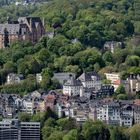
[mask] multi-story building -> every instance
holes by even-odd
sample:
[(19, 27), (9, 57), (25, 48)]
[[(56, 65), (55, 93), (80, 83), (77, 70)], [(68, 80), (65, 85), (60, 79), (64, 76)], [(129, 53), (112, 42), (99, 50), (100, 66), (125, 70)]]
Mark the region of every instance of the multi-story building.
[(56, 98), (54, 94), (49, 94), (45, 96), (44, 99), (45, 109), (49, 108), (53, 110), (54, 110), (54, 109)]
[(89, 96), (92, 94), (89, 92), (94, 91), (96, 91), (100, 89), (101, 87), (101, 79), (99, 75), (95, 72), (84, 72), (83, 74), (76, 79), (75, 80), (75, 75), (74, 77), (71, 75), (70, 75), (68, 80), (64, 83), (63, 88), (63, 93), (69, 95), (69, 96), (73, 96), (80, 95), (81, 97), (86, 95), (89, 99)]
[(107, 50), (113, 53), (114, 53), (115, 49), (118, 48), (123, 48), (124, 46), (125, 45), (121, 42), (111, 41), (109, 41), (105, 43), (104, 46), (104, 50)]
[(99, 90), (101, 87), (101, 79), (99, 75), (95, 72), (84, 72), (84, 73), (76, 79), (80, 80), (83, 86), (83, 87), (90, 88), (94, 88), (95, 90)]
[(32, 92), (27, 95), (25, 95), (22, 99), (22, 107), (21, 107), (23, 112), (29, 113), (32, 114), (36, 112), (43, 112), (45, 109), (45, 101), (43, 97), (44, 93), (45, 92), (41, 92), (36, 90), (37, 91)]
[(131, 94), (135, 94), (140, 91), (140, 74), (130, 74), (126, 81), (125, 82), (125, 89), (127, 93)]
[(111, 101), (113, 102), (109, 102), (108, 105), (108, 124), (115, 125), (119, 125), (120, 121), (120, 106), (119, 102)]
[(94, 98), (100, 98), (109, 97), (113, 95), (114, 91), (114, 87), (110, 85), (102, 85), (100, 89), (93, 94)]
[(114, 86), (114, 90), (116, 91), (116, 90), (119, 86), (121, 84), (121, 80), (120, 75), (119, 73), (105, 73), (106, 77), (106, 79), (110, 81), (112, 86)]
[(33, 99), (28, 97), (24, 97), (22, 100), (22, 111), (27, 113), (32, 114), (34, 113), (34, 103)]
[(7, 75), (7, 80), (6, 84), (17, 84), (21, 82), (22, 79), (23, 81), (23, 75), (21, 74), (17, 74), (11, 73)]
[(0, 48), (2, 48), (9, 47), (12, 42), (17, 41), (22, 41), (24, 40), (33, 42), (31, 43), (36, 43), (45, 33), (44, 25), (39, 17), (21, 17), (17, 20), (19, 21), (11, 21), (8, 19), (7, 18), (7, 23), (3, 24), (0, 24)]
[(12, 121), (14, 120), (2, 120), (4, 121), (0, 122), (0, 140), (19, 140), (20, 139), (19, 134), (18, 127), (19, 129), (18, 125), (18, 121), (16, 120)]
[(133, 110), (133, 106), (128, 104), (126, 105), (122, 107), (121, 106), (121, 111), (120, 122), (120, 126), (132, 126), (133, 124), (133, 112), (134, 114)]
[(38, 122), (21, 122), (20, 125), (20, 140), (40, 140), (40, 123)]
[[(133, 106), (128, 104), (121, 103), (121, 101), (107, 101), (99, 100), (95, 100), (93, 104), (93, 101), (90, 105), (90, 109), (89, 118), (95, 120), (99, 120), (105, 122), (107, 124), (113, 125), (128, 126), (132, 126), (133, 124), (133, 117), (134, 119), (133, 110)], [(137, 118), (137, 123), (139, 120), (139, 114), (137, 114), (139, 113), (135, 114), (135, 121)]]
[(16, 119), (12, 119), (10, 120), (4, 120), (0, 122), (0, 140), (28, 140), (26, 139), (31, 140), (40, 140), (40, 123), (38, 122), (20, 122), (20, 121)]
[(75, 96), (80, 95), (83, 91), (83, 86), (80, 80), (76, 79), (72, 76), (70, 76), (68, 80), (64, 83), (63, 88), (63, 94), (70, 96)]
[(136, 124), (140, 124), (140, 105), (134, 105), (134, 123)]
[(6, 94), (1, 94), (0, 97), (0, 101), (1, 99), (0, 105), (3, 111), (3, 113), (2, 113), (4, 117), (9, 117), (7, 118), (12, 117), (13, 117), (14, 113), (15, 115), (16, 110), (16, 106), (15, 99), (12, 95)]

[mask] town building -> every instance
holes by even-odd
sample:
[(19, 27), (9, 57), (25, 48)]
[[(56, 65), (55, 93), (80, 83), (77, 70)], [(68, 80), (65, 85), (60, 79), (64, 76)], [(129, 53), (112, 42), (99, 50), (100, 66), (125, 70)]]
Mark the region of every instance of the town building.
[(83, 86), (80, 80), (76, 79), (72, 76), (69, 76), (69, 79), (64, 83), (63, 88), (63, 94), (70, 96), (76, 96), (82, 94), (83, 90)]
[(0, 140), (20, 140), (19, 132), (18, 129), (19, 129), (18, 122), (17, 120), (4, 120), (0, 122)]
[(104, 50), (107, 50), (113, 53), (114, 53), (115, 49), (118, 48), (124, 48), (124, 44), (121, 42), (111, 41), (107, 41), (109, 42), (105, 42), (104, 46)]
[(118, 73), (105, 73), (106, 79), (110, 81), (111, 85), (114, 86), (114, 87), (115, 92), (117, 88), (118, 88), (122, 81), (121, 82), (120, 74)]
[(49, 108), (53, 110), (54, 110), (55, 106), (56, 96), (53, 94), (48, 94), (44, 96), (44, 99), (45, 109)]
[(17, 20), (19, 21), (11, 21), (8, 17), (7, 21), (8, 22), (4, 24), (0, 24), (0, 49), (3, 48), (9, 47), (12, 42), (18, 41), (22, 41), (26, 40), (27, 41), (31, 41), (32, 43), (36, 43), (45, 33), (44, 25), (39, 17), (21, 17)]
[(138, 92), (140, 92), (140, 74), (130, 74), (126, 81), (125, 82), (125, 89), (128, 94), (130, 94), (134, 95)]
[(120, 122), (120, 126), (129, 126), (129, 127), (133, 125), (133, 112), (134, 114), (133, 110), (133, 106), (128, 104), (124, 105), (126, 106), (121, 107), (121, 111)]
[(27, 112), (25, 113), (33, 114), (35, 112), (34, 107), (34, 103), (33, 98), (32, 98), (28, 96), (26, 98), (25, 96), (22, 100), (22, 112)]
[(24, 78), (22, 74), (17, 74), (11, 73), (7, 75), (7, 80), (6, 84), (19, 84)]
[(54, 73), (54, 74), (53, 78), (58, 80), (60, 84), (62, 84), (63, 85), (69, 78), (71, 76), (75, 78), (76, 77), (75, 73), (68, 73), (64, 72), (66, 73), (62, 72), (64, 73)]
[(44, 96), (45, 92), (44, 91), (40, 91), (36, 90), (34, 91), (30, 93), (29, 93), (22, 98), (22, 108), (21, 106), (22, 112), (25, 112), (30, 114), (33, 114), (38, 112), (42, 112), (45, 111), (45, 103)]
[(140, 124), (140, 105), (134, 105), (134, 124)]
[(109, 102), (108, 105), (108, 120), (107, 124), (114, 125), (119, 125), (120, 121), (120, 112), (121, 114), (120, 109), (120, 105), (118, 101), (111, 101), (113, 102)]
[(20, 122), (19, 120), (15, 119), (4, 119), (4, 120), (0, 122), (0, 140), (28, 140), (26, 139), (31, 140), (40, 140), (40, 123), (38, 122)]
[(20, 140), (40, 140), (40, 123), (38, 122), (21, 122), (20, 125)]
[(99, 90), (101, 87), (101, 79), (99, 75), (97, 74), (99, 73), (97, 73), (93, 71), (94, 72), (85, 72), (76, 79), (80, 80), (83, 86), (83, 87), (90, 88), (94, 88), (95, 90)]
[(114, 91), (114, 86), (108, 85), (102, 85), (100, 89), (97, 91), (93, 92), (92, 97), (95, 98), (100, 98), (109, 97), (113, 95)]
[(63, 94), (71, 96), (77, 96), (77, 95), (81, 97), (85, 97), (89, 99), (92, 98), (102, 98), (107, 96), (111, 96), (114, 92), (114, 87), (110, 85), (104, 85), (102, 84), (100, 76), (97, 74), (99, 73), (97, 73), (93, 71), (94, 72), (85, 72), (78, 77), (77, 79), (70, 75), (67, 81), (64, 83), (63, 88)]
[(0, 95), (0, 99), (1, 103), (0, 101), (0, 106), (2, 110), (2, 115), (3, 117), (12, 118), (16, 112), (16, 105), (14, 96), (9, 94), (2, 94)]
[[(14, 94), (0, 94), (0, 115), (4, 118), (12, 118), (17, 117), (18, 112), (25, 112), (31, 114), (33, 114), (39, 112), (43, 112), (49, 108), (57, 113), (59, 117), (67, 117), (74, 118), (77, 123), (82, 123), (86, 121), (87, 119), (91, 119), (95, 121), (98, 120), (102, 121), (107, 124), (112, 125), (128, 126), (127, 127), (134, 125), (132, 124), (140, 124), (140, 101), (139, 99), (133, 100), (116, 100), (112, 98), (108, 97), (106, 98), (105, 93), (109, 91), (109, 90), (104, 87), (103, 88), (103, 98), (101, 97), (92, 98), (93, 91), (89, 91), (93, 89), (91, 88), (88, 92), (88, 87), (87, 89), (83, 88), (83, 90), (85, 94), (81, 94), (79, 93), (75, 95), (64, 94), (60, 92), (52, 90), (47, 93), (46, 93), (42, 91), (35, 91), (21, 97)], [(75, 85), (72, 89), (72, 91), (76, 91), (74, 89), (77, 89)], [(71, 83), (72, 87), (73, 87), (73, 82)], [(80, 86), (82, 86), (83, 87), (81, 82)], [(13, 137), (15, 136), (11, 136), (9, 137)], [(73, 79), (76, 80), (78, 79)]]
[(91, 98), (93, 94), (94, 88), (83, 88), (83, 92), (80, 93), (80, 97), (85, 97), (89, 99)]

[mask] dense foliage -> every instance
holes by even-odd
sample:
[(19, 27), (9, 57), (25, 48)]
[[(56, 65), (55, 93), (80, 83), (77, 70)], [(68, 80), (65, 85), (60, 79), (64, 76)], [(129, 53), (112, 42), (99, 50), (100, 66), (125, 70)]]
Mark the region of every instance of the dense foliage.
[[(4, 84), (7, 74), (12, 72), (24, 74), (25, 81), (19, 85), (6, 86), (8, 85), (1, 86), (1, 91), (6, 92), (14, 92), (18, 93), (31, 91), (38, 88), (42, 88), (46, 90), (55, 88), (60, 86), (57, 81), (51, 78), (53, 77), (53, 72), (74, 72), (78, 75), (85, 71), (90, 71), (94, 70), (100, 73), (101, 75), (105, 72), (120, 72), (124, 80), (130, 72), (136, 73), (140, 72), (140, 38), (137, 34), (140, 32), (139, 15), (140, 4), (139, 0), (130, 0), (132, 1), (124, 0), (117, 1), (115, 0), (99, 0), (101, 1), (93, 0), (81, 0), (77, 1), (71, 0), (54, 0), (42, 5), (31, 6), (33, 5), (25, 6), (20, 6), (16, 7), (14, 6), (4, 7), (0, 9), (1, 14), (0, 15), (1, 22), (6, 20), (6, 16), (9, 16), (15, 19), (19, 16), (24, 16), (28, 15), (39, 16), (45, 19), (45, 25), (47, 32), (53, 32), (55, 37), (51, 38), (46, 36), (40, 39), (40, 41), (34, 46), (29, 42), (17, 42), (13, 43), (10, 47), (0, 51), (0, 80), (1, 84)], [(103, 46), (106, 41), (120, 41), (124, 43), (125, 48), (116, 48), (113, 54), (109, 51), (104, 51)], [(43, 75), (43, 79), (42, 83), (38, 85), (35, 81), (35, 73), (40, 73), (41, 71)], [(24, 88), (32, 78), (32, 82), (28, 90)]]
[[(7, 17), (14, 19), (16, 19), (20, 16), (39, 16), (45, 19), (45, 27), (47, 32), (53, 32), (55, 37), (51, 38), (47, 36), (42, 37), (36, 45), (33, 45), (29, 42), (15, 42), (8, 48), (0, 50), (0, 90), (4, 93), (21, 93), (23, 94), (34, 90), (40, 88), (47, 90), (59, 88), (59, 83), (53, 78), (53, 72), (74, 72), (78, 75), (85, 71), (92, 71), (94, 70), (100, 73), (103, 78), (104, 78), (103, 72), (120, 72), (124, 80), (130, 72), (139, 73), (140, 71), (140, 35), (138, 35), (140, 32), (140, 0), (53, 0), (47, 3), (37, 5), (19, 6), (12, 5), (6, 6), (2, 6), (9, 4), (7, 0), (0, 0), (0, 22), (6, 22)], [(50, 110), (44, 113), (31, 116), (25, 113), (19, 115), (21, 121), (41, 121), (42, 127), (42, 136), (43, 140), (96, 140), (94, 139), (103, 140), (140, 140), (140, 128), (137, 124), (130, 128), (123, 128), (116, 126), (107, 126), (100, 122), (94, 122), (90, 120), (84, 123), (82, 126), (75, 123), (76, 120), (64, 118), (58, 119), (56, 115)], [(20, 84), (8, 85), (3, 85), (5, 84), (7, 73), (16, 73), (23, 74), (25, 79)], [(106, 41), (119, 41), (124, 43), (125, 48), (116, 48), (113, 54), (109, 51), (104, 51), (103, 46)], [(114, 96), (120, 99), (127, 99), (124, 88), (121, 84)], [(36, 82), (35, 75), (37, 73), (41, 73), (43, 77), (43, 81), (40, 84)], [(107, 83), (110, 81), (103, 81)]]

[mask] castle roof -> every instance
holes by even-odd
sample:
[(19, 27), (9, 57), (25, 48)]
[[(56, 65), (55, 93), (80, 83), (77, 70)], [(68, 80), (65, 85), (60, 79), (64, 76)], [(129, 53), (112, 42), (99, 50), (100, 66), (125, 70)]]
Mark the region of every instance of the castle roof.
[(20, 30), (20, 25), (18, 24), (0, 24), (0, 34), (4, 35), (6, 33), (4, 33), (6, 28), (6, 30), (7, 30), (9, 34), (14, 35), (19, 34)]

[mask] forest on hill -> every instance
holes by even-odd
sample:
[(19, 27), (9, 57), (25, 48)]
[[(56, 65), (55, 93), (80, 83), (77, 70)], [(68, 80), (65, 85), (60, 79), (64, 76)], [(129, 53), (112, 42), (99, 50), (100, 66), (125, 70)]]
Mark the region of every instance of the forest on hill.
[[(4, 7), (0, 8), (0, 22), (6, 22), (6, 16), (15, 19), (21, 16), (38, 16), (45, 19), (45, 24), (46, 32), (54, 33), (54, 37), (50, 38), (47, 36), (42, 37), (38, 43), (34, 45), (29, 42), (16, 42), (6, 49), (0, 50), (0, 81), (2, 85), (5, 82), (7, 74), (12, 72), (17, 73), (21, 73), (24, 75), (25, 79), (22, 84), (9, 86), (1, 85), (1, 92), (12, 92), (23, 93), (31, 91), (37, 88), (42, 88), (46, 90), (58, 88), (58, 83), (52, 79), (53, 75), (53, 72), (73, 72), (78, 75), (85, 71), (91, 71), (95, 70), (101, 74), (102, 78), (104, 78), (103, 72), (120, 72), (124, 80), (130, 72), (139, 73), (140, 71), (140, 21), (139, 23), (140, 15), (140, 4), (139, 0), (76, 0), (52, 0), (47, 3), (33, 6), (32, 5), (24, 6), (19, 6), (11, 5), (8, 7)], [(103, 47), (106, 41), (115, 41), (124, 43), (124, 48), (116, 48), (114, 52), (104, 51)], [(43, 77), (43, 80), (40, 85), (36, 86), (35, 81), (35, 73), (42, 73)], [(29, 88), (25, 90), (27, 83)], [(32, 79), (33, 83), (29, 83)]]
[[(74, 72), (78, 76), (84, 71), (97, 71), (105, 81), (102, 82), (107, 82), (104, 75), (105, 72), (119, 72), (124, 80), (125, 80), (129, 73), (140, 73), (140, 0), (51, 0), (47, 3), (23, 6), (23, 5), (16, 6), (12, 4), (5, 6), (6, 0), (0, 0), (0, 23), (5, 23), (8, 17), (15, 20), (20, 16), (38, 16), (45, 20), (45, 26), (47, 34), (50, 33), (54, 34), (53, 39), (46, 35), (47, 36), (42, 37), (38, 43), (34, 45), (30, 42), (25, 41), (23, 42), (14, 42), (9, 48), (1, 49), (0, 52), (0, 93), (16, 93), (22, 95), (40, 88), (48, 91), (52, 89), (58, 89), (60, 85), (53, 77), (53, 72)], [(19, 119), (22, 121), (34, 121), (41, 122), (41, 132), (43, 140), (140, 140), (140, 125), (135, 125), (129, 128), (123, 127), (106, 125), (101, 122), (94, 122), (90, 120), (87, 121), (81, 125), (76, 124), (75, 120), (70, 118), (62, 118), (58, 119), (58, 116), (50, 110), (46, 110), (46, 112), (31, 115), (24, 113), (19, 114)], [(14, 73), (23, 74), (25, 79), (19, 84), (5, 85), (6, 77), (10, 73)], [(104, 44), (109, 41), (122, 42), (123, 44), (123, 48), (116, 48), (113, 52), (104, 50)], [(41, 83), (37, 85), (35, 75), (37, 73), (42, 73), (43, 79)], [(114, 96), (116, 96), (121, 93), (127, 96), (123, 88), (119, 88)], [(132, 98), (140, 98), (140, 93), (139, 95)]]

